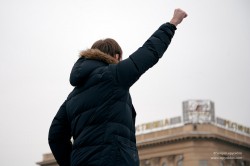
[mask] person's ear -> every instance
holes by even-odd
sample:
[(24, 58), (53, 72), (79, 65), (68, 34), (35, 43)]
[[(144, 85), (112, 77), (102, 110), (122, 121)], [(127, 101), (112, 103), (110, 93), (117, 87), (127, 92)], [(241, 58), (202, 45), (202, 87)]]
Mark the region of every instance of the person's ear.
[(116, 58), (119, 62), (120, 61), (119, 54), (115, 54), (115, 60)]

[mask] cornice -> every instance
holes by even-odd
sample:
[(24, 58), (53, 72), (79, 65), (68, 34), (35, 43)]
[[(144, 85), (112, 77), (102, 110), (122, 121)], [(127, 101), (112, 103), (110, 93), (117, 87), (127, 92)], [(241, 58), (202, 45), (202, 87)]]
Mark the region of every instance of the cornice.
[(137, 147), (139, 148), (143, 148), (161, 145), (175, 143), (185, 141), (205, 140), (220, 141), (238, 146), (239, 146), (250, 149), (250, 143), (246, 143), (239, 140), (223, 136), (222, 135), (210, 132), (192, 131), (191, 132), (187, 132), (173, 135), (169, 136), (158, 137), (156, 138), (146, 139), (142, 141), (137, 142)]

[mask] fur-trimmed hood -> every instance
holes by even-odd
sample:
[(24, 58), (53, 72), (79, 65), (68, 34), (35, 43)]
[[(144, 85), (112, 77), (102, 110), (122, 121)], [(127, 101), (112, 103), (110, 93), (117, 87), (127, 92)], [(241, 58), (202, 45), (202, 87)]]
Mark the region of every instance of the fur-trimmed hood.
[(97, 49), (88, 49), (81, 52), (80, 53), (80, 57), (74, 65), (71, 72), (70, 77), (70, 82), (72, 86), (76, 86), (84, 84), (84, 83), (88, 78), (89, 74), (99, 67), (104, 66), (106, 65), (104, 64), (117, 64), (119, 61), (109, 55), (104, 53)]
[(87, 59), (99, 60), (109, 64), (117, 64), (119, 61), (111, 56), (105, 53), (100, 51), (101, 50), (95, 49), (89, 49), (85, 50), (81, 52), (80, 53), (80, 57), (83, 57)]

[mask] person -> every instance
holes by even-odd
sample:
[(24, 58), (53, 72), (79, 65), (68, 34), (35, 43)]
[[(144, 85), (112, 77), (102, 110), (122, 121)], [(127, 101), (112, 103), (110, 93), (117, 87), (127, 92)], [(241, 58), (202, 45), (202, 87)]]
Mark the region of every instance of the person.
[(144, 73), (158, 62), (168, 47), (177, 27), (187, 15), (182, 9), (175, 9), (172, 19), (168, 22), (161, 25), (143, 45), (126, 59), (122, 60), (122, 49), (115, 40), (110, 38), (96, 41), (91, 48), (81, 52), (79, 58), (73, 66), (70, 76), (70, 82), (74, 89), (68, 96), (59, 109), (53, 120), (49, 130), (48, 139), (51, 150), (57, 162), (61, 166), (139, 166), (139, 159), (136, 145), (135, 128), (135, 124), (136, 112), (133, 106), (129, 90), (130, 88), (140, 77)]

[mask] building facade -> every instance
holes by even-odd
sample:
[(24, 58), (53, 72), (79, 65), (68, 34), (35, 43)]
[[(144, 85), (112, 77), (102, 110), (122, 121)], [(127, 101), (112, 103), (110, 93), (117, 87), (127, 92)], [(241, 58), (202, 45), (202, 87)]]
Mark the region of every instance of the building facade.
[[(238, 124), (215, 116), (214, 111), (214, 106), (213, 102), (206, 100), (191, 100), (183, 102), (183, 118), (182, 116), (147, 123), (136, 126), (137, 132), (136, 139), (137, 137), (137, 146), (139, 154), (141, 166), (250, 166), (250, 128)], [(57, 164), (51, 153), (43, 155), (43, 160), (36, 163), (41, 166), (57, 166)]]

